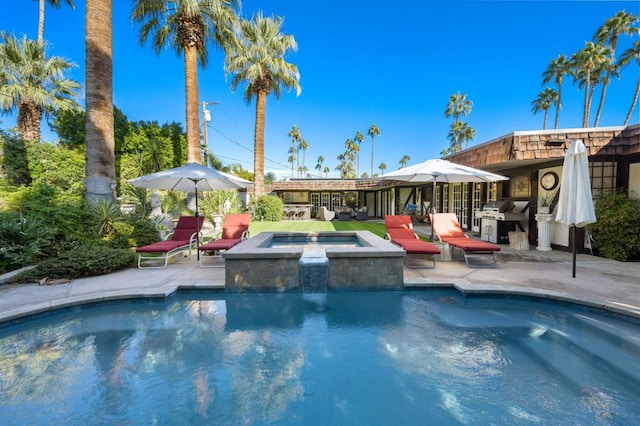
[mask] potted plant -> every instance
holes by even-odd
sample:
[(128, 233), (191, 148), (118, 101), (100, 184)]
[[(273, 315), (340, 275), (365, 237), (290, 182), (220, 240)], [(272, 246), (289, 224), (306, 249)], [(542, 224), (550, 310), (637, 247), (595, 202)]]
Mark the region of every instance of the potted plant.
[(538, 214), (549, 214), (551, 206), (555, 198), (555, 192), (549, 192), (545, 191), (540, 193), (538, 197), (538, 201), (537, 206), (538, 206), (537, 211)]

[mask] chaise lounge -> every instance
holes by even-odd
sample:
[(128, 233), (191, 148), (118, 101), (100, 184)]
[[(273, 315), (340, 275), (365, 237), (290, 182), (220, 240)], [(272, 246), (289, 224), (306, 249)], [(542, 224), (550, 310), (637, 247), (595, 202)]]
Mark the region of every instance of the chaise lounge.
[[(199, 236), (200, 231), (204, 222), (204, 216), (198, 216), (196, 221), (196, 216), (181, 216), (178, 221), (175, 230), (163, 241), (139, 247), (135, 250), (138, 254), (138, 268), (143, 269), (159, 269), (166, 268), (168, 263), (168, 259), (188, 249), (190, 257), (192, 248)], [(143, 262), (152, 261), (162, 261), (161, 266), (143, 266)]]
[[(206, 243), (199, 246), (198, 249), (201, 252), (212, 252), (216, 253), (222, 251), (228, 250), (250, 237), (249, 236), (249, 226), (251, 219), (251, 214), (227, 214), (224, 219), (222, 232), (218, 234), (217, 238), (213, 239)], [(218, 267), (221, 265), (211, 264), (206, 264), (202, 261), (206, 256), (201, 255), (198, 260), (201, 267)]]
[[(435, 256), (440, 254), (440, 248), (431, 243), (420, 240), (414, 231), (411, 217), (406, 215), (388, 215), (384, 217), (387, 230), (384, 238), (403, 248), (406, 252), (405, 263), (408, 267), (416, 269), (423, 268), (434, 268), (436, 264)], [(415, 261), (415, 257), (420, 257), (425, 256), (430, 256), (433, 266), (426, 266)]]
[(492, 243), (476, 240), (467, 236), (462, 229), (454, 213), (433, 213), (430, 218), (434, 234), (439, 241), (447, 243), (454, 249), (462, 252), (466, 263), (468, 267), (497, 267), (495, 252), (500, 251), (500, 247)]

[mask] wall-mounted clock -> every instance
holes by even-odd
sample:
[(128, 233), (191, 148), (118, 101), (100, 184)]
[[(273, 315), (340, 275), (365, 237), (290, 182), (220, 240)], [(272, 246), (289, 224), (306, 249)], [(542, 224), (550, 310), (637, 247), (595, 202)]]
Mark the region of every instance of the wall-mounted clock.
[(547, 172), (541, 177), (541, 181), (540, 181), (542, 188), (548, 191), (550, 191), (556, 188), (559, 182), (557, 173), (553, 172)]

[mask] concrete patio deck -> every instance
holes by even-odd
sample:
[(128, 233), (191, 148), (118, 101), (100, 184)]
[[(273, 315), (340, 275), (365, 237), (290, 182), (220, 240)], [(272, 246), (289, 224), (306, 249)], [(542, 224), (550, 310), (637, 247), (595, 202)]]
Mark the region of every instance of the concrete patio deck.
[[(453, 287), (466, 294), (508, 294), (546, 298), (577, 303), (602, 309), (640, 319), (640, 264), (619, 262), (584, 254), (578, 254), (576, 278), (572, 278), (572, 264), (571, 253), (558, 251), (540, 252), (533, 248), (528, 251), (517, 251), (503, 245), (497, 256), (498, 262), (497, 268), (477, 269), (469, 268), (461, 258), (448, 262), (440, 261), (434, 269), (404, 269), (404, 287)], [(101, 301), (134, 298), (166, 297), (179, 289), (224, 289), (224, 268), (199, 268), (194, 254), (191, 258), (180, 258), (165, 269), (129, 269), (102, 276), (78, 279), (64, 284), (43, 286), (36, 284), (0, 284), (0, 322), (10, 321), (30, 314), (46, 312), (54, 309)]]

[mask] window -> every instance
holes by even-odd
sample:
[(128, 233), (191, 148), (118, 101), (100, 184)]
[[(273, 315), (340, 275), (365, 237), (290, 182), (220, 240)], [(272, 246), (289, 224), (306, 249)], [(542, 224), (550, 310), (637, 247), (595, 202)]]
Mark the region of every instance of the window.
[(591, 180), (592, 194), (594, 198), (597, 198), (604, 195), (612, 194), (616, 190), (617, 164), (614, 162), (610, 162), (604, 161), (602, 162), (590, 162), (589, 164)]

